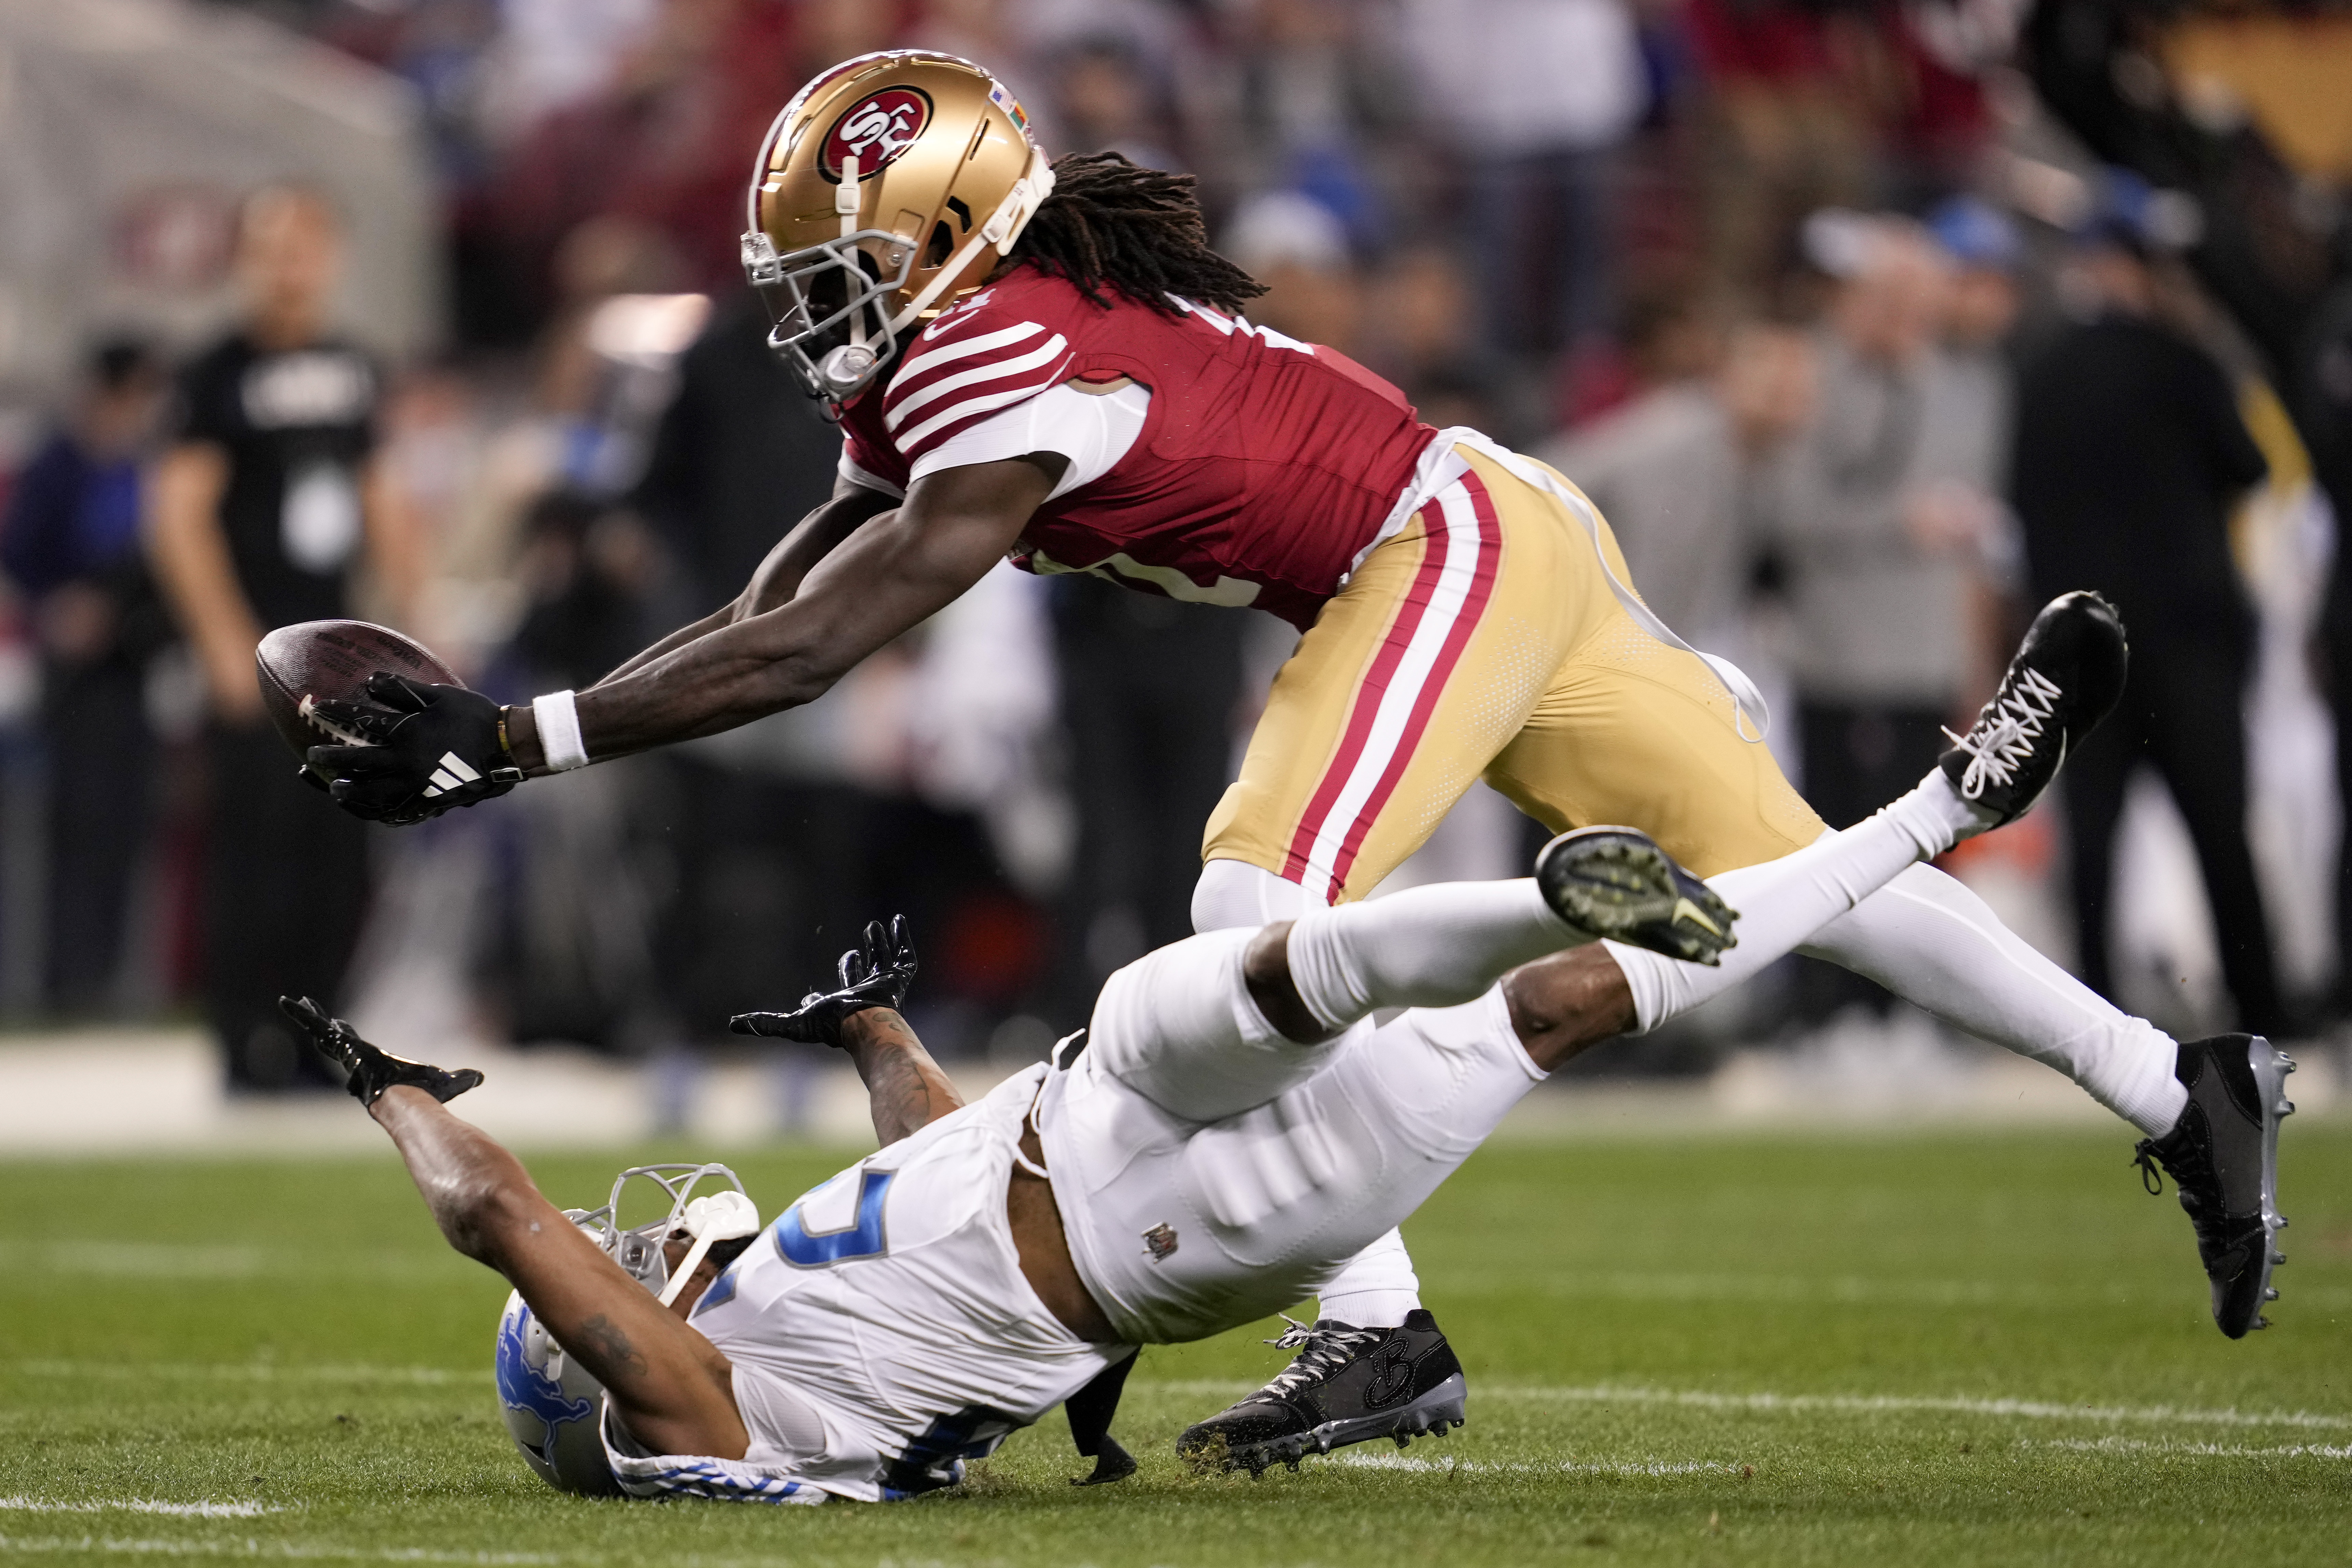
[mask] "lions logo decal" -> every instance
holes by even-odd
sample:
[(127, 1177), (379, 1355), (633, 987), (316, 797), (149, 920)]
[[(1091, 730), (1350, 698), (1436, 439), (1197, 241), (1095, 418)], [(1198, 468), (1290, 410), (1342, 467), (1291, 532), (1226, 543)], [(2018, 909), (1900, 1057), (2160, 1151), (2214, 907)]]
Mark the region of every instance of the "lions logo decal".
[(539, 1440), (529, 1445), (538, 1457), (551, 1467), (557, 1463), (556, 1445), (559, 1429), (573, 1422), (593, 1419), (596, 1408), (591, 1400), (569, 1396), (560, 1381), (529, 1361), (525, 1341), (532, 1317), (526, 1308), (500, 1324), (495, 1358), (496, 1378), (499, 1397), (506, 1409), (535, 1418), (544, 1430)]
[(845, 156), (856, 157), (860, 182), (885, 168), (913, 145), (932, 115), (929, 97), (916, 88), (890, 87), (871, 93), (840, 114), (827, 132), (820, 153), (820, 167), (826, 179), (839, 183)]

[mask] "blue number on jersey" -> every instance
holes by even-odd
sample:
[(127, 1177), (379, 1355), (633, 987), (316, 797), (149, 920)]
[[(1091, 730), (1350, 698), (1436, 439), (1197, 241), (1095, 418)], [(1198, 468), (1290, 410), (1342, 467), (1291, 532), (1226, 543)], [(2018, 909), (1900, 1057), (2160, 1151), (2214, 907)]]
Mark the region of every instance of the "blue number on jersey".
[(897, 1172), (869, 1170), (862, 1173), (855, 1224), (844, 1229), (821, 1233), (808, 1232), (801, 1216), (805, 1196), (789, 1207), (773, 1227), (777, 1249), (786, 1261), (800, 1268), (818, 1268), (851, 1259), (880, 1256), (887, 1249), (884, 1226), (884, 1199)]

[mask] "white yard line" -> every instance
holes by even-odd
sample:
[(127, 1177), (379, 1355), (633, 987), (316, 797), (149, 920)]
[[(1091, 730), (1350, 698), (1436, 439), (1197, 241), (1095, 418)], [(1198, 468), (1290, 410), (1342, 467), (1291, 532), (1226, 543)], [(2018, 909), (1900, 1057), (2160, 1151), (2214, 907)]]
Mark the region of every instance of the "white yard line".
[(1359, 1468), (1432, 1473), (1508, 1473), (1515, 1474), (1559, 1473), (1619, 1476), (1662, 1476), (1736, 1472), (1739, 1467), (1725, 1461), (1657, 1459), (1526, 1462), (1441, 1459), (1376, 1452), (1336, 1455), (1334, 1462)]
[(2147, 1454), (2202, 1458), (2248, 1458), (2263, 1459), (2305, 1458), (2342, 1460), (2352, 1458), (2352, 1445), (2309, 1445), (2256, 1446), (2137, 1439), (2112, 1436), (2095, 1439), (2059, 1439), (2034, 1441), (2021, 1446), (2085, 1452)]
[[(2352, 1415), (2308, 1412), (2263, 1412), (2158, 1405), (2139, 1406), (2077, 1405), (2034, 1399), (1950, 1396), (1822, 1394), (1758, 1392), (1739, 1394), (1623, 1385), (1558, 1386), (1473, 1383), (1473, 1398), (1581, 1404), (1662, 1405), (1725, 1411), (1868, 1415), (1916, 1412), (2026, 1419), (2335, 1430), (2352, 1430)], [(1134, 1391), (1158, 1391), (1183, 1396), (1214, 1396), (1250, 1392), (1257, 1385), (1228, 1380), (1171, 1381), (1131, 1384)]]
[(18, 1376), (78, 1380), (99, 1379), (112, 1381), (184, 1381), (452, 1384), (488, 1384), (493, 1381), (493, 1371), (486, 1365), (478, 1371), (458, 1371), (446, 1368), (256, 1363), (97, 1363), (49, 1360), (30, 1360), (0, 1364), (0, 1369)]
[[(2149, 1291), (2088, 1279), (2038, 1285), (1987, 1280), (1672, 1273), (1526, 1273), (1473, 1270), (1449, 1279), (1449, 1295), (1477, 1298), (1530, 1293), (1575, 1300), (1594, 1298), (1685, 1302), (1745, 1301), (1942, 1307), (2045, 1306), (2071, 1303), (2125, 1303), (2149, 1300)], [(2305, 1287), (2293, 1299), (2306, 1309), (2334, 1310), (2352, 1304), (2352, 1291), (2336, 1287)]]
[(251, 1518), (284, 1510), (279, 1508), (251, 1501), (218, 1501), (176, 1502), (142, 1499), (123, 1499), (58, 1500), (10, 1496), (0, 1498), (0, 1511), (58, 1513), (81, 1513), (118, 1511), (198, 1518)]
[(451, 1552), (415, 1548), (359, 1548), (291, 1542), (101, 1537), (15, 1537), (0, 1534), (0, 1554), (116, 1554), (477, 1564), (490, 1568), (500, 1565), (552, 1564), (562, 1560), (551, 1554)]
[(2163, 1405), (2134, 1406), (2075, 1405), (2032, 1399), (1949, 1396), (1741, 1394), (1626, 1386), (1555, 1387), (1502, 1384), (1478, 1389), (1492, 1397), (1540, 1402), (1669, 1405), (1708, 1409), (1764, 1412), (1827, 1412), (1861, 1415), (1920, 1412), (2044, 1420), (2071, 1420), (2189, 1426), (2352, 1429), (2352, 1415), (2306, 1412), (2253, 1412)]

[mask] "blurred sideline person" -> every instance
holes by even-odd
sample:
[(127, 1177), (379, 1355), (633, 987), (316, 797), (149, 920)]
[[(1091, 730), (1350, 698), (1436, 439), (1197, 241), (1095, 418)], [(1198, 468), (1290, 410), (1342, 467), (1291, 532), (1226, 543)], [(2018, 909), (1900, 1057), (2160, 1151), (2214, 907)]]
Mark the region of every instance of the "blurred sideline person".
[(2092, 315), (2059, 334), (2024, 372), (2018, 396), (2014, 489), (2033, 583), (2090, 584), (2116, 603), (2133, 628), (2135, 666), (2119, 710), (2099, 738), (2072, 763), (2067, 791), (2080, 971), (2103, 995), (2116, 994), (2110, 947), (2114, 843), (2131, 773), (2143, 760), (2160, 773), (2188, 826), (2208, 893), (2224, 978), (2244, 1027), (2274, 1032), (2287, 1024), (2246, 826), (2248, 787), (2242, 695), (2252, 668), (2255, 624), (2228, 546), (2230, 509), (2269, 471), (2218, 364), (2159, 317), (2162, 289), (2147, 234), (2121, 212), (2102, 216), (2086, 236), (2074, 265), (2095, 298)]
[[(1118, 1388), (1139, 1346), (1206, 1339), (1309, 1295), (1412, 1212), (1473, 1152), (1515, 1102), (1566, 1059), (1642, 1016), (1619, 953), (1641, 950), (1668, 967), (1677, 1013), (1738, 983), (1927, 858), (2026, 809), (2122, 684), (2122, 629), (2091, 595), (2070, 595), (2042, 616), (2002, 689), (2056, 693), (2036, 734), (2009, 737), (1997, 787), (1971, 802), (1960, 784), (1987, 756), (1957, 747), (1913, 790), (1866, 821), (1785, 858), (1699, 882), (1631, 829), (1584, 828), (1547, 844), (1528, 880), (1442, 884), (1175, 942), (1119, 971), (1101, 989), (1086, 1032), (968, 1107), (901, 1016), (916, 964), (903, 918), (840, 961), (840, 990), (807, 995), (795, 1011), (738, 1016), (737, 1030), (843, 1047), (866, 1084), (880, 1150), (793, 1202), (766, 1232), (738, 1194), (652, 1239), (664, 1254), (632, 1271), (549, 1203), (514, 1157), (445, 1108), (482, 1076), (388, 1057), (305, 1002), (286, 1005), (390, 1136), (452, 1247), (504, 1274), (541, 1328), (602, 1387), (587, 1406), (604, 1453), (553, 1479), (576, 1489), (779, 1504), (896, 1500), (959, 1483), (965, 1466), (1065, 1401), (1082, 1452), (1124, 1458), (1108, 1432)], [(1465, 1419), (1466, 1382), (1426, 1310), (1389, 1330), (1324, 1331), (1326, 1353), (1352, 1352), (1358, 1399), (1337, 1403), (1296, 1374), (1177, 1442), (1195, 1465), (1264, 1468), (1372, 1436), (1439, 1435)], [(2265, 1042), (2236, 1035), (2182, 1051), (2204, 1140), (2192, 1180), (2211, 1218), (2234, 1204), (2250, 1227), (2231, 1307), (2251, 1312), (2267, 1275), (2274, 1111), (2288, 1062)], [(1105, 1391), (1090, 1447), (1078, 1402)]]
[[(1948, 372), (1937, 341), (1944, 323), (1946, 263), (1921, 230), (1908, 221), (1832, 211), (1808, 220), (1806, 239), (1817, 264), (1838, 281), (1817, 346), (1818, 403), (1810, 428), (1775, 462), (1764, 507), (1790, 605), (1789, 664), (1798, 695), (1802, 785), (1807, 801), (1832, 827), (1856, 821), (1941, 751), (1945, 726), (1958, 717), (1974, 661), (1973, 555), (1997, 515), (1986, 489), (1994, 439), (1984, 408)], [(1808, 965), (1800, 994), (1803, 1013), (1819, 1020), (1852, 1005), (1885, 1005), (1885, 991), (1852, 973)]]
[[(1259, 285), (1209, 247), (1191, 183), (1105, 154), (1045, 161), (1003, 89), (970, 63), (908, 52), (853, 60), (807, 87), (782, 114), (757, 166), (746, 263), (779, 317), (772, 342), (845, 426), (835, 495), (778, 544), (735, 604), (670, 635), (590, 688), (504, 708), (478, 693), (381, 679), (346, 717), (380, 744), (313, 749), (310, 758), (347, 812), (410, 820), (498, 796), (525, 779), (723, 730), (814, 700), (859, 662), (965, 593), (1003, 557), (1035, 574), (1087, 573), (1144, 592), (1276, 614), (1302, 633), (1204, 837), (1194, 928), (1255, 927), (1364, 896), (1402, 861), (1481, 776), (1549, 829), (1624, 823), (1704, 877), (1785, 858), (1827, 833), (1763, 747), (1764, 707), (1744, 674), (1693, 650), (1640, 600), (1607, 523), (1567, 479), (1466, 427), (1431, 430), (1394, 388), (1339, 353), (1251, 323), (1240, 313)], [(1952, 879), (1921, 865), (1811, 938), (1811, 951), (1881, 982), (1945, 1021), (2057, 1067), (2155, 1140), (2172, 1133), (2186, 1104), (2175, 1041), (2104, 1002), (2005, 929), (1989, 907)], [(1420, 1309), (1419, 1279), (1392, 1232), (1328, 1283), (1324, 1318), (1351, 1332), (1392, 1329)], [(1646, 1029), (1668, 1011), (1669, 961), (1614, 949)], [(1370, 1342), (1343, 1336), (1307, 1343), (1289, 1373), (1331, 1389)], [(2039, 696), (2010, 692), (1981, 717), (2000, 736), (2040, 726)], [(476, 776), (452, 790), (432, 782), (452, 757)]]
[(231, 1088), (259, 1092), (326, 1080), (276, 1014), (273, 998), (285, 992), (336, 995), (357, 936), (369, 885), (364, 826), (316, 810), (263, 715), (254, 654), (264, 633), (288, 624), (349, 615), (352, 574), (364, 561), (398, 616), (414, 604), (425, 565), (420, 542), (373, 459), (381, 381), (377, 365), (330, 329), (329, 316), (342, 262), (341, 225), (324, 196), (305, 188), (278, 185), (254, 194), (241, 214), (236, 269), (245, 306), (242, 321), (183, 373), (175, 428), (151, 479), (147, 536), (150, 563), (199, 661), (208, 698), (205, 963), (208, 1019), (219, 1037)]
[[(1743, 633), (1760, 545), (1754, 498), (1766, 466), (1812, 416), (1813, 359), (1810, 342), (1797, 330), (1752, 322), (1732, 330), (1719, 365), (1709, 374), (1676, 376), (1558, 442), (1541, 455), (1556, 468), (1569, 475), (1610, 521), (1645, 600), (1668, 625), (1685, 629), (1696, 647), (1737, 647)], [(1628, 352), (1641, 358), (1644, 336), (1630, 337)], [(1651, 331), (1670, 330), (1672, 322), (1654, 320)]]
[(1974, 411), (1951, 396), (1937, 358), (1945, 286), (1942, 260), (1923, 234), (1905, 221), (1824, 212), (1807, 224), (1815, 260), (1838, 281), (1817, 347), (1817, 416), (1777, 468), (1769, 506), (1773, 537), (1783, 557), (1791, 613), (1790, 662), (1800, 698), (1806, 798), (1833, 826), (1857, 820), (1941, 750), (1969, 663), (1966, 574), (1946, 497), (1933, 489), (1938, 451), (1957, 417)]
[(43, 998), (49, 1008), (69, 1014), (103, 1009), (121, 961), (130, 890), (149, 837), (152, 773), (121, 765), (126, 747), (143, 750), (149, 736), (144, 691), (148, 664), (171, 636), (140, 552), (141, 469), (154, 435), (165, 382), (157, 358), (146, 345), (128, 338), (101, 342), (90, 355), (77, 405), (29, 463), (12, 493), (0, 536), (0, 563), (28, 604), (42, 661), (41, 732), (47, 763), (47, 936)]

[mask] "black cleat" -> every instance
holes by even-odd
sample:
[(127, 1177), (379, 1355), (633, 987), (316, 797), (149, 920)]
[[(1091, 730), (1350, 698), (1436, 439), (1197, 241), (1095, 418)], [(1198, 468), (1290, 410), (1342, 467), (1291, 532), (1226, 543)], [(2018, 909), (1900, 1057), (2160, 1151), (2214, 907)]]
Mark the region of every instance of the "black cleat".
[(2276, 1158), (2279, 1124), (2294, 1109), (2284, 1094), (2284, 1079), (2294, 1064), (2262, 1037), (2234, 1034), (2179, 1045), (2176, 1074), (2189, 1092), (2188, 1103), (2171, 1132), (2138, 1142), (2135, 1157), (2151, 1194), (2162, 1191), (2157, 1166), (2174, 1179), (2181, 1206), (2191, 1220), (2210, 1287), (2213, 1319), (2231, 1340), (2269, 1325), (2261, 1309), (2278, 1293), (2270, 1288), (2271, 1270), (2285, 1258), (2275, 1250), (2275, 1235), (2288, 1224), (2276, 1208)]
[(372, 1106), (390, 1086), (402, 1085), (421, 1088), (443, 1104), (485, 1081), (483, 1073), (470, 1068), (453, 1072), (431, 1065), (394, 1057), (359, 1037), (345, 1021), (331, 1016), (310, 998), (279, 997), (279, 1008), (300, 1027), (315, 1049), (349, 1073), (346, 1088), (364, 1106)]
[(1994, 816), (1990, 826), (2003, 826), (2023, 815), (2045, 790), (2065, 758), (2113, 708), (2124, 688), (2128, 658), (2125, 629), (2114, 607), (2095, 592), (2077, 591), (2056, 597), (2037, 615), (1994, 695), (1965, 736), (1944, 731), (1955, 744), (1938, 758), (1943, 772), (1964, 798)]
[(1177, 1439), (1178, 1453), (1202, 1469), (1249, 1469), (1255, 1478), (1275, 1462), (1297, 1468), (1300, 1457), (1386, 1436), (1403, 1448), (1415, 1435), (1439, 1436), (1465, 1421), (1466, 1384), (1457, 1360), (1429, 1311), (1415, 1308), (1398, 1329), (1360, 1329), (1328, 1319), (1309, 1326), (1296, 1322), (1270, 1344), (1299, 1350), (1292, 1364), (1259, 1391), (1184, 1432)]
[(1646, 836), (1633, 828), (1595, 826), (1562, 834), (1547, 844), (1536, 858), (1535, 879), (1549, 907), (1565, 921), (1589, 933), (1685, 961), (1709, 965), (1718, 964), (1720, 952), (1738, 942), (1733, 929), (1737, 915), (1706, 883), (1691, 875)]

